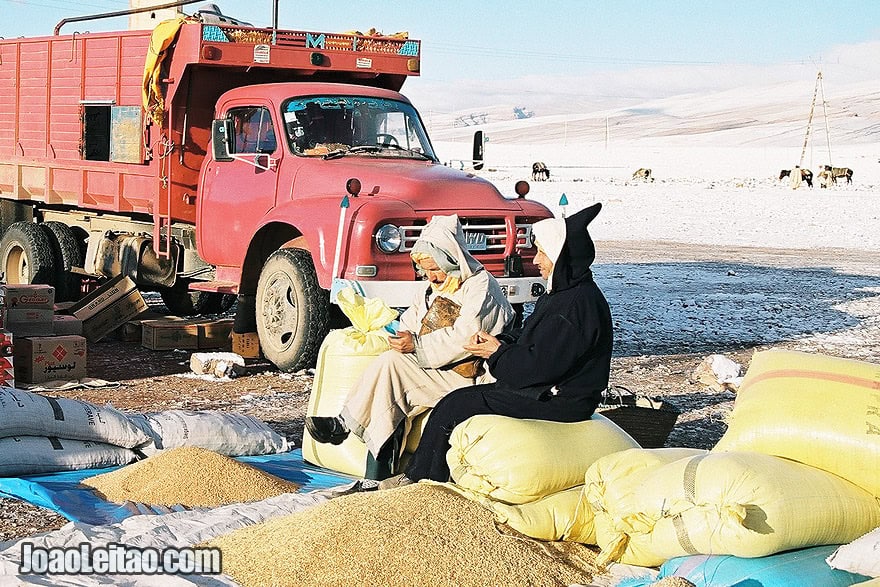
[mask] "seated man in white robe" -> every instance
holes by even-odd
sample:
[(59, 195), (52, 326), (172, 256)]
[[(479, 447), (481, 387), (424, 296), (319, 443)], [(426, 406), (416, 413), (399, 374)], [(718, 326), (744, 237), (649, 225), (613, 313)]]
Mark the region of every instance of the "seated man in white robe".
[(456, 216), (434, 216), (412, 248), (411, 257), (428, 282), (426, 291), (420, 291), (411, 306), (401, 315), (399, 330), (389, 341), (391, 348), (373, 361), (350, 391), (340, 415), (335, 417), (310, 416), (306, 418), (306, 429), (317, 442), (339, 444), (352, 432), (363, 440), (369, 450), (367, 478), (382, 479), (394, 474), (412, 419), (431, 408), (451, 390), (493, 380), (490, 374), (463, 349), (474, 332), (483, 331), (499, 334), (514, 323), (515, 313), (495, 279), (466, 249), (463, 230)]

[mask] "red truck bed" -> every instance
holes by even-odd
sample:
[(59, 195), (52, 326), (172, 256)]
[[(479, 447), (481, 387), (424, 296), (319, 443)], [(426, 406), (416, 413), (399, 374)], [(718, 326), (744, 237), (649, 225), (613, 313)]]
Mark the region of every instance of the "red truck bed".
[(207, 151), (214, 103), (225, 90), (245, 84), (302, 79), (313, 81), (350, 81), (398, 90), (407, 76), (418, 74), (419, 42), (407, 39), (231, 27), (188, 22), (182, 26), (162, 74), (166, 105), (165, 121), (161, 127), (145, 121), (142, 100), (144, 67), (151, 31), (133, 31), (0, 40), (0, 198), (37, 201), (52, 205), (153, 216), (158, 227), (172, 221), (195, 222), (195, 199), (199, 169)]

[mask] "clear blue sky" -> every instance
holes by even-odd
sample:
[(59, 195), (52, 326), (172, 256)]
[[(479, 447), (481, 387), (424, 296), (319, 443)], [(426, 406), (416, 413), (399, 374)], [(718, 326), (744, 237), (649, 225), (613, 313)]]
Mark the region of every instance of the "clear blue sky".
[[(355, 29), (365, 31), (372, 26), (386, 34), (404, 30), (423, 42), (422, 83), (441, 84), (462, 80), (477, 80), (488, 83), (534, 75), (557, 76), (589, 76), (597, 72), (629, 71), (647, 68), (746, 65), (808, 65), (813, 68), (833, 57), (834, 47), (880, 40), (880, 0), (613, 0), (577, 0), (393, 1), (383, 0), (313, 1), (279, 0), (279, 27), (336, 32)], [(0, 37), (48, 35), (62, 18), (94, 12), (122, 10), (128, 6), (127, 0), (0, 0)], [(263, 26), (271, 25), (273, 0), (215, 0), (225, 14)], [(62, 32), (125, 28), (125, 21), (104, 20), (66, 25)], [(192, 13), (202, 2), (183, 7)]]

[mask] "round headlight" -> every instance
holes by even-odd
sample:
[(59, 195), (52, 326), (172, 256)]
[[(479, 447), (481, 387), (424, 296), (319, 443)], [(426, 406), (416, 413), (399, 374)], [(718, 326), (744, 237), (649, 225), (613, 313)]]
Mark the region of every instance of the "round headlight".
[(386, 253), (391, 253), (398, 250), (402, 243), (402, 236), (399, 228), (391, 224), (386, 224), (379, 228), (375, 237), (376, 243), (379, 249)]

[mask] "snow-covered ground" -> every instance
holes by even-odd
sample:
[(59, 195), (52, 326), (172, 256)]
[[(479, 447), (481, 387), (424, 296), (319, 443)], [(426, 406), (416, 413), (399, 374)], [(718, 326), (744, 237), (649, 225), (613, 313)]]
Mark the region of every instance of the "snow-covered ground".
[[(732, 245), (777, 248), (843, 248), (880, 252), (880, 144), (841, 148), (839, 161), (847, 161), (854, 172), (852, 184), (841, 183), (829, 189), (809, 188), (805, 185), (793, 191), (788, 180), (778, 180), (780, 169), (792, 169), (791, 160), (798, 161), (800, 149), (696, 146), (670, 146), (663, 148), (624, 145), (607, 151), (601, 146), (586, 144), (567, 149), (493, 144), (486, 144), (486, 165), (478, 174), (492, 181), (506, 195), (513, 195), (513, 186), (519, 179), (530, 179), (532, 161), (544, 161), (551, 170), (550, 182), (532, 182), (529, 197), (545, 204), (557, 215), (573, 212), (597, 201), (603, 203), (603, 211), (590, 228), (596, 240), (661, 240), (712, 245)], [(441, 143), (437, 147), (443, 161), (462, 159), (470, 146), (463, 143)], [(633, 171), (641, 167), (652, 168), (654, 182), (632, 180)], [(564, 193), (569, 204), (565, 210), (559, 204)]]
[[(781, 344), (794, 348), (880, 362), (880, 135), (880, 99), (854, 95), (847, 101), (862, 108), (862, 116), (838, 118), (836, 127), (846, 132), (825, 134), (822, 120), (815, 121), (811, 139), (804, 150), (805, 109), (785, 117), (777, 110), (792, 106), (786, 103), (762, 110), (761, 91), (740, 107), (715, 101), (696, 114), (686, 97), (664, 103), (664, 114), (640, 116), (640, 128), (610, 129), (606, 138), (600, 116), (531, 118), (432, 132), (445, 140), (434, 141), (440, 159), (454, 166), (470, 158), (473, 131), (479, 127), (487, 134), (484, 169), (474, 173), (491, 181), (510, 198), (516, 181), (527, 178), (532, 186), (528, 197), (546, 204), (557, 216), (574, 212), (597, 201), (604, 209), (590, 227), (597, 244), (596, 279), (609, 298), (615, 318), (616, 356), (704, 353)], [(831, 138), (834, 165), (853, 168), (853, 184), (840, 183), (828, 189), (801, 187), (794, 189), (778, 173), (801, 163), (817, 172), (828, 159), (827, 137)], [(549, 182), (531, 181), (531, 163), (544, 161), (552, 171)], [(652, 168), (653, 182), (633, 180), (633, 172), (641, 167)], [(732, 118), (759, 120), (763, 116), (774, 122), (731, 125)], [(564, 193), (568, 206), (559, 205)]]

